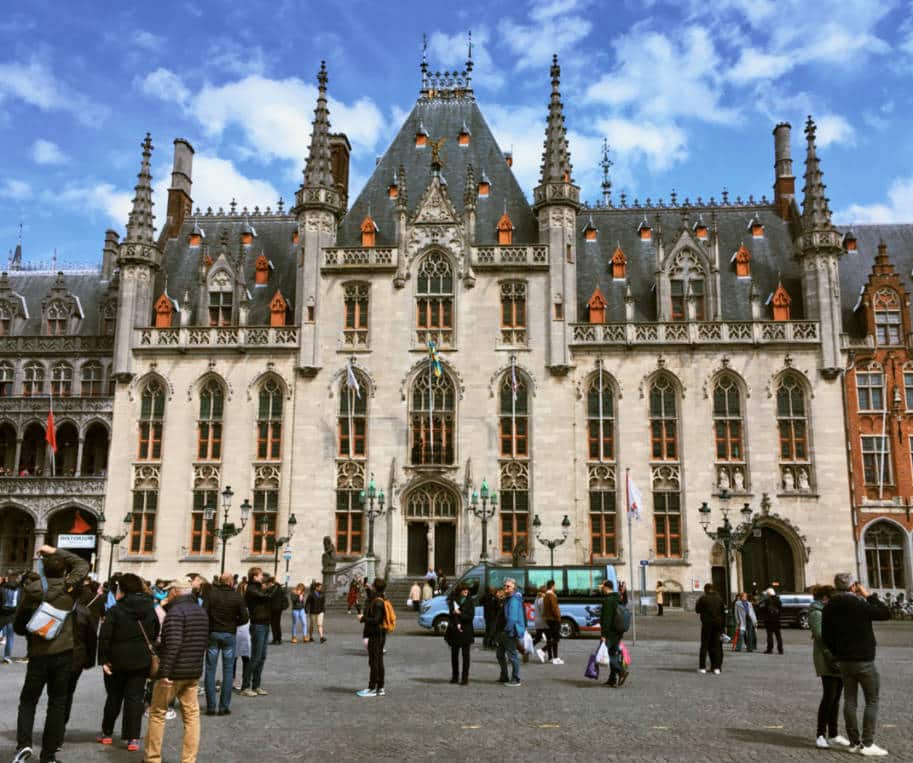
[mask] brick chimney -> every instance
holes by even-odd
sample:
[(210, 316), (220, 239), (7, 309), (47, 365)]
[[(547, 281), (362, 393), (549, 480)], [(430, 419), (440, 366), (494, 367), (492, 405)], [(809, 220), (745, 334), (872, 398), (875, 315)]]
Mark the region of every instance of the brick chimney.
[(163, 226), (163, 230), (160, 241), (177, 237), (185, 220), (192, 210), (192, 199), (191, 195), (192, 179), (192, 165), (194, 150), (189, 142), (182, 138), (174, 139), (174, 151), (171, 184), (168, 190), (167, 209), (167, 227)]
[(119, 235), (115, 230), (108, 229), (105, 234), (105, 241), (103, 249), (102, 268), (102, 280), (109, 280), (112, 278), (118, 254)]
[(347, 202), (349, 179), (349, 162), (351, 150), (351, 146), (345, 134), (338, 133), (329, 135), (331, 158), (331, 170), (335, 183), (340, 191), (343, 209), (347, 207)]
[(795, 196), (795, 178), (792, 171), (791, 148), (790, 142), (791, 126), (788, 122), (781, 122), (776, 125), (773, 131), (775, 147), (775, 182), (773, 187), (774, 195), (774, 202), (777, 212), (781, 218), (787, 221), (791, 219), (792, 211), (792, 203)]

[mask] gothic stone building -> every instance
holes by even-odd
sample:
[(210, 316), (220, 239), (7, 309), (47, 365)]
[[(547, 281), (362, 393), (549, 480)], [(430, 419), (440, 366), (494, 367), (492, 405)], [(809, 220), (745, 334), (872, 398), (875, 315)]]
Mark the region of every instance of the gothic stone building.
[[(872, 265), (877, 230), (845, 235), (832, 225), (811, 120), (806, 125), (805, 183), (801, 208), (796, 197), (789, 124), (775, 127), (774, 198), (612, 203), (607, 176), (602, 204), (581, 205), (570, 162), (557, 61), (553, 63), (540, 180), (529, 202), (473, 97), (470, 60), (462, 73), (435, 75), (423, 64), (420, 97), (356, 200), (348, 204), (349, 141), (331, 132), (323, 67), (304, 177), (292, 208), (192, 211), (192, 147), (176, 139), (165, 225), (155, 239), (148, 136), (125, 239), (108, 232), (101, 273), (53, 275), (12, 268), (0, 285), (0, 457), (14, 477), (0, 477), (4, 563), (21, 563), (31, 545), (67, 529), (75, 509), (92, 525), (104, 507), (109, 535), (120, 533), (120, 517), (129, 510), (123, 543), (100, 543), (101, 565), (115, 552), (117, 567), (152, 577), (177, 568), (212, 574), (220, 565), (221, 494), (228, 485), (235, 495), (226, 520), (238, 527), (242, 500), (251, 517), (226, 549), (229, 570), (276, 560), (274, 542), (298, 519), (289, 547), (294, 581), (320, 576), (324, 537), (332, 538), (340, 568), (364, 558), (371, 532), (359, 495), (373, 483), (386, 499), (372, 533), (379, 570), (395, 578), (419, 575), (430, 565), (457, 574), (481, 556), (483, 524), (468, 508), (484, 485), (498, 494), (486, 550), (491, 559), (547, 564), (547, 550), (536, 541), (535, 516), (545, 537), (557, 537), (567, 516), (569, 539), (555, 551), (558, 563), (611, 563), (637, 587), (628, 559), (648, 561), (646, 586), (664, 581), (674, 606), (724, 570), (725, 554), (701, 529), (699, 507), (708, 501), (717, 521), (726, 505), (739, 525), (746, 504), (755, 524), (733, 560), (734, 584), (800, 590), (858, 562), (864, 578), (882, 566), (867, 564), (868, 520), (887, 515), (892, 575), (869, 581), (880, 588), (906, 588), (910, 580), (910, 459), (901, 441), (891, 452), (906, 459), (874, 497), (855, 476), (868, 467), (871, 442), (860, 438), (848, 469), (847, 426), (874, 432), (875, 418), (853, 425), (844, 417), (845, 381), (853, 385), (863, 361), (849, 352), (861, 344), (877, 364), (881, 340), (857, 332), (859, 289)], [(57, 473), (38, 473), (50, 390), (58, 427)], [(905, 274), (891, 303), (903, 326), (888, 354), (903, 355), (910, 334)], [(642, 519), (625, 535), (626, 478), (643, 493)], [(896, 255), (913, 258), (909, 228), (905, 228)], [(881, 299), (871, 286), (861, 302)]]

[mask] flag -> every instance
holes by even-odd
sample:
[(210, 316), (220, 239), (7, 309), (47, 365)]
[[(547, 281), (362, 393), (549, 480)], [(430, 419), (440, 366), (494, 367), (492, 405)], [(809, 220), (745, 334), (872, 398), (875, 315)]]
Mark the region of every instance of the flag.
[(74, 522), (72, 527), (69, 532), (71, 534), (82, 534), (91, 530), (91, 525), (85, 521), (78, 510), (74, 510)]
[(633, 480), (628, 475), (627, 480), (627, 489), (628, 511), (629, 515), (639, 520), (641, 519), (641, 511), (643, 503), (643, 499), (640, 491)]
[(354, 391), (360, 401), (360, 386), (356, 375), (355, 375), (351, 360), (350, 358), (347, 367), (347, 386)]
[(427, 344), (429, 353), (429, 356), (433, 372), (436, 377), (442, 377), (442, 368), (439, 356), (434, 342), (429, 340)]
[(52, 451), (56, 454), (57, 448), (56, 434), (55, 427), (53, 410), (51, 406), (48, 414), (46, 432), (46, 440)]

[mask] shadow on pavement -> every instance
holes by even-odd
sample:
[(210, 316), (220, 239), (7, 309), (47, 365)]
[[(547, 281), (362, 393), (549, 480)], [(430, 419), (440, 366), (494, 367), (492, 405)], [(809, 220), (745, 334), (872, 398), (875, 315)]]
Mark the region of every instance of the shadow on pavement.
[(744, 743), (760, 743), (784, 747), (808, 749), (810, 752), (815, 749), (808, 738), (787, 734), (780, 730), (737, 728), (730, 728), (725, 731), (731, 736)]
[(671, 672), (689, 673), (690, 674), (692, 673), (697, 674), (697, 669), (686, 668), (682, 667), (667, 667), (658, 666), (651, 669), (653, 670)]

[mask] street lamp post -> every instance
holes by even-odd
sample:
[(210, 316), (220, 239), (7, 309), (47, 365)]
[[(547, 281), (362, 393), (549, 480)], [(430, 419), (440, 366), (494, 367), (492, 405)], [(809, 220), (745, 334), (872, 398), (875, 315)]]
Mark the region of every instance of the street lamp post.
[(366, 557), (368, 578), (373, 581), (375, 574), (376, 559), (374, 552), (374, 520), (385, 512), (385, 496), (382, 488), (378, 491), (376, 485), (373, 472), (367, 489), (359, 492), (359, 500), (368, 519), (368, 548)]
[(292, 558), (292, 554), (291, 550), (287, 547), (284, 552), (283, 555), (285, 562), (285, 585), (288, 589), (289, 581), (289, 565)]
[[(291, 513), (288, 520), (288, 536), (278, 537), (274, 538), (274, 577), (276, 577), (278, 570), (279, 548), (283, 545), (289, 543), (294, 533), (297, 522), (295, 515)], [(269, 523), (265, 514), (260, 526), (261, 532), (263, 536), (269, 531)], [(290, 554), (286, 561), (286, 573), (288, 573), (288, 563), (290, 559)]]
[[(727, 633), (732, 637), (735, 627), (735, 615), (731, 600), (732, 596), (731, 572), (732, 554), (733, 548), (740, 548), (747, 534), (747, 530), (733, 527), (729, 520), (730, 509), (725, 503), (720, 505), (720, 509), (723, 516), (723, 524), (719, 526), (714, 531), (709, 530), (711, 510), (707, 502), (703, 502), (699, 511), (701, 515), (700, 523), (706, 535), (713, 540), (723, 545), (725, 554), (725, 584), (724, 601), (726, 616)], [(752, 511), (749, 504), (745, 503), (740, 511), (745, 522), (749, 523), (748, 530), (753, 525), (752, 518)], [(720, 496), (724, 501), (728, 499), (728, 491), (722, 490)]]
[(480, 555), (480, 562), (488, 561), (487, 542), (487, 524), (497, 511), (498, 497), (496, 491), (490, 491), (486, 479), (483, 479), (479, 492), (473, 491), (467, 510), (482, 520), (482, 549)]
[(110, 545), (109, 552), (108, 574), (107, 579), (111, 580), (114, 550), (129, 534), (129, 528), (132, 523), (133, 516), (131, 512), (127, 512), (123, 520), (123, 530), (121, 534), (115, 535), (107, 535), (103, 534), (103, 530), (106, 520), (103, 511), (97, 521), (97, 531), (101, 540), (106, 542)]
[(561, 538), (551, 539), (542, 538), (540, 534), (541, 526), (541, 521), (536, 513), (533, 522), (533, 526), (535, 534), (537, 540), (548, 548), (550, 552), (550, 567), (554, 567), (554, 552), (555, 548), (563, 544), (567, 539), (571, 525), (569, 518), (566, 514), (561, 522), (562, 532)]
[(249, 501), (246, 497), (240, 506), (241, 524), (239, 528), (228, 520), (233, 493), (229, 485), (221, 493), (223, 513), (223, 524), (217, 529), (213, 528), (217, 511), (215, 506), (210, 505), (204, 511), (204, 516), (210, 527), (211, 531), (221, 542), (221, 559), (220, 574), (224, 573), (227, 542), (232, 538), (240, 534), (245, 528), (251, 508)]

